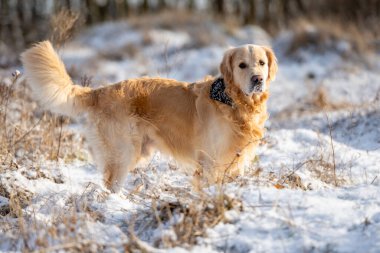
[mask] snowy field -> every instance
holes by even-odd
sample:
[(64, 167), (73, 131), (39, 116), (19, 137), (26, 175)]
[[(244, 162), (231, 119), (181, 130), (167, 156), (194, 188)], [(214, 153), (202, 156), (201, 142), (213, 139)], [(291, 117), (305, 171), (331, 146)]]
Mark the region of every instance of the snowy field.
[[(7, 99), (6, 107), (3, 99), (2, 106), (13, 129), (5, 130), (19, 136), (14, 138), (12, 152), (1, 157), (0, 178), (0, 251), (73, 252), (258, 252), (380, 252), (380, 55), (369, 55), (367, 61), (342, 56), (341, 50), (350, 50), (345, 41), (336, 42), (337, 46), (322, 53), (316, 53), (310, 48), (301, 48), (288, 57), (286, 53), (293, 36), (289, 31), (272, 38), (259, 28), (251, 26), (229, 31), (212, 23), (205, 23), (206, 39), (190, 28), (174, 30), (164, 28), (146, 29), (124, 22), (103, 24), (84, 31), (59, 50), (71, 75), (79, 82), (83, 76), (92, 77), (91, 82), (94, 87), (134, 77), (147, 76), (161, 76), (192, 82), (203, 79), (207, 75), (216, 75), (225, 48), (248, 43), (269, 44), (275, 49), (279, 62), (279, 71), (276, 81), (272, 83), (266, 136), (259, 148), (257, 156), (245, 175), (219, 189), (213, 187), (206, 189), (204, 194), (196, 194), (191, 187), (191, 177), (187, 175), (171, 160), (157, 153), (151, 161), (141, 165), (129, 175), (120, 194), (109, 194), (102, 185), (102, 176), (94, 165), (81, 135), (80, 120), (48, 125), (51, 115), (42, 115), (42, 110), (22, 94), (17, 101)], [(20, 90), (27, 89), (22, 82), (22, 76), (12, 84), (9, 70), (0, 71), (4, 86), (18, 86)], [(44, 152), (50, 146), (56, 147), (58, 134), (60, 149), (57, 159)], [(16, 146), (26, 140), (36, 144), (32, 150)], [(24, 123), (22, 113), (26, 109), (29, 121)]]

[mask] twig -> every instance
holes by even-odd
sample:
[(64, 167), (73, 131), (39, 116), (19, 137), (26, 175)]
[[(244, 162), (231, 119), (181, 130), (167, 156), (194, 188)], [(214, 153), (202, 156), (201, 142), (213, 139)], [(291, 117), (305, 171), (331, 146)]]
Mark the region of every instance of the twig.
[(141, 240), (135, 235), (134, 231), (134, 227), (136, 219), (137, 218), (133, 218), (129, 227), (129, 233), (131, 242), (137, 247), (144, 253), (161, 253), (165, 252), (164, 250), (155, 248), (151, 246), (147, 243)]
[(100, 245), (104, 247), (104, 246), (115, 247), (121, 247), (128, 244), (127, 242), (122, 242), (117, 244), (115, 243), (102, 243), (97, 241), (87, 240), (82, 240), (84, 241), (70, 242), (57, 245), (56, 245), (42, 249), (31, 251), (33, 253), (40, 253), (57, 251), (72, 248), (79, 248), (80, 246), (92, 244)]
[(338, 186), (336, 174), (336, 165), (335, 154), (335, 150), (333, 142), (332, 131), (332, 126), (328, 116), (326, 112), (325, 115), (328, 123), (329, 131), (330, 143), (332, 152), (333, 162), (333, 169), (334, 179), (334, 183), (336, 187)]
[(59, 157), (61, 143), (62, 131), (63, 122), (63, 118), (61, 115), (59, 118), (60, 129), (58, 141), (58, 145), (56, 157), (56, 161), (58, 161)]
[(164, 55), (165, 67), (165, 71), (166, 77), (168, 77), (170, 72), (169, 60), (168, 57), (169, 59), (168, 54), (168, 47), (169, 41), (166, 41), (164, 50)]
[(305, 165), (311, 161), (315, 161), (314, 160), (310, 160), (312, 159), (305, 161), (299, 164), (298, 165), (294, 170), (293, 168), (293, 171), (288, 174), (283, 180), (281, 184), (284, 184), (287, 178), (288, 178), (293, 175)]
[(39, 124), (42, 120), (43, 117), (42, 117), (37, 121), (39, 122), (37, 122), (23, 135), (13, 143), (13, 147), (14, 146), (24, 139), (24, 138), (32, 132), (37, 125), (39, 125)]

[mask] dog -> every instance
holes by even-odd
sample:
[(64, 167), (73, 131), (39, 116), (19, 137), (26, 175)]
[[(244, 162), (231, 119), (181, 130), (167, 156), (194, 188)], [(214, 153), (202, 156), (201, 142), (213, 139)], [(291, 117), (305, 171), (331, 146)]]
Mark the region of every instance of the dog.
[(264, 124), (268, 117), (266, 103), (269, 96), (269, 84), (274, 80), (278, 67), (274, 52), (268, 47), (249, 44), (227, 50), (220, 65), (220, 77), (205, 80), (191, 84), (171, 79), (157, 78), (140, 78), (127, 80), (96, 89), (75, 85), (67, 73), (64, 65), (49, 41), (43, 41), (26, 50), (21, 56), (27, 82), (31, 87), (34, 98), (45, 108), (53, 112), (71, 117), (86, 114), (88, 119), (86, 134), (96, 163), (103, 171), (104, 185), (113, 192), (119, 191), (128, 172), (134, 169), (138, 162), (151, 156), (153, 151), (157, 150), (172, 157), (177, 161), (193, 169), (194, 179), (209, 185), (220, 183), (244, 174), (244, 168), (255, 156), (255, 149), (264, 135)]

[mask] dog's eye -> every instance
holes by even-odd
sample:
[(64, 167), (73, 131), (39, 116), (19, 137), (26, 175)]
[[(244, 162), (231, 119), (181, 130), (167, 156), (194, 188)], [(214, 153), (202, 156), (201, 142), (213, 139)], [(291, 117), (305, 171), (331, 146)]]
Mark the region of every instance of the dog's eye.
[(266, 63), (262, 60), (260, 60), (259, 63), (261, 66), (264, 66), (265, 64)]
[(240, 63), (239, 66), (239, 68), (243, 69), (247, 67), (246, 63)]

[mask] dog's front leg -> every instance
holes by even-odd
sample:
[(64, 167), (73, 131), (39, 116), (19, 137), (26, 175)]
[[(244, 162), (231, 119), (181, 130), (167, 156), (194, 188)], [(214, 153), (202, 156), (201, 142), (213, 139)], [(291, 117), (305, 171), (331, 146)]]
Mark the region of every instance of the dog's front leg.
[(215, 172), (215, 167), (214, 169), (215, 163), (213, 158), (204, 152), (199, 151), (197, 155), (197, 165), (196, 170), (193, 176), (193, 181), (192, 183), (195, 188), (200, 191), (205, 187), (207, 187), (211, 185), (213, 185), (218, 182), (217, 181), (218, 176)]

